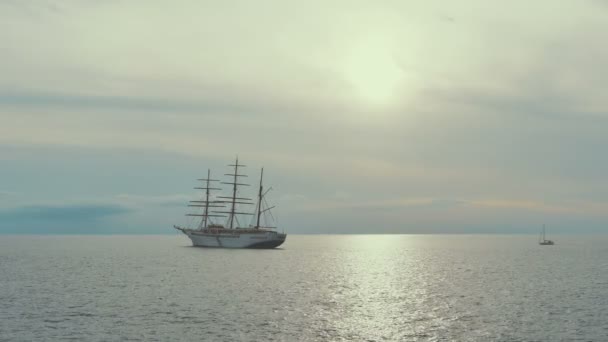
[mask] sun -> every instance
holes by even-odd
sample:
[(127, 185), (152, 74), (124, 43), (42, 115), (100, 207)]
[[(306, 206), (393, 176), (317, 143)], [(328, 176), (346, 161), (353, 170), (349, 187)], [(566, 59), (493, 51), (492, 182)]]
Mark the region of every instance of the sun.
[(390, 45), (380, 39), (366, 39), (353, 47), (348, 56), (345, 65), (345, 75), (348, 82), (352, 85), (354, 90), (361, 101), (371, 105), (388, 105), (395, 100), (397, 89), (403, 78), (403, 71), (397, 63), (390, 49)]

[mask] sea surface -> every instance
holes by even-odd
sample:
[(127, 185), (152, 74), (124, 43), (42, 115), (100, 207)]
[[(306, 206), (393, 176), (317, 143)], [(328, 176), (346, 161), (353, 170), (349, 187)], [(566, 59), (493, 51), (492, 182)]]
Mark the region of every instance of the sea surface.
[(0, 341), (414, 341), (608, 341), (608, 236), (553, 236), (556, 246), (539, 246), (534, 235), (290, 235), (282, 248), (274, 250), (235, 250), (194, 248), (185, 236), (4, 236), (0, 235)]

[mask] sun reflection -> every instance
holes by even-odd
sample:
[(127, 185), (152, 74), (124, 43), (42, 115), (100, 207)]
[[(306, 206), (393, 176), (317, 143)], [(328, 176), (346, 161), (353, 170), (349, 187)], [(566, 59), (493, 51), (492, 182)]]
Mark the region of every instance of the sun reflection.
[(416, 241), (409, 236), (381, 235), (357, 235), (343, 239), (347, 253), (343, 254), (344, 258), (336, 261), (331, 283), (329, 303), (336, 303), (327, 310), (331, 312), (328, 331), (352, 336), (352, 339), (397, 340), (405, 333), (415, 334), (414, 326), (410, 323), (418, 313), (408, 311), (410, 306), (415, 306), (418, 299), (425, 298), (425, 288), (412, 286), (419, 274), (416, 270), (416, 259), (403, 252), (403, 250), (413, 248)]

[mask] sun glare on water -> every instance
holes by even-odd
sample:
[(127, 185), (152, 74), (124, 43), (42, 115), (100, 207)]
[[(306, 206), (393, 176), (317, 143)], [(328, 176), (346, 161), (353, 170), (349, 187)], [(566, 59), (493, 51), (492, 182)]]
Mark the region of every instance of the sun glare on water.
[(398, 87), (402, 80), (403, 76), (403, 71), (396, 62), (394, 57), (386, 43), (380, 40), (374, 40), (368, 39), (355, 46), (350, 53), (345, 64), (345, 75), (347, 80), (353, 87), (357, 95), (362, 102), (369, 105), (378, 106), (387, 106), (396, 100)]

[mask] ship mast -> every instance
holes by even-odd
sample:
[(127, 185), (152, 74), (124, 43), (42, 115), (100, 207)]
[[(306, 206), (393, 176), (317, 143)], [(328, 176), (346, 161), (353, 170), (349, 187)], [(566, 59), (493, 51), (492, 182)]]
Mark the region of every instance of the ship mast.
[(190, 207), (200, 207), (204, 208), (203, 214), (187, 214), (187, 216), (199, 216), (203, 218), (200, 223), (198, 229), (201, 230), (207, 228), (208, 224), (208, 217), (225, 217), (225, 215), (215, 215), (209, 213), (209, 208), (217, 208), (224, 207), (220, 201), (209, 201), (210, 194), (210, 190), (222, 190), (219, 188), (214, 188), (210, 187), (210, 182), (220, 180), (211, 179), (209, 168), (208, 171), (207, 178), (197, 180), (202, 181), (206, 181), (206, 187), (196, 187), (193, 189), (198, 189), (205, 190), (205, 200), (201, 201), (190, 201), (190, 203), (195, 203), (187, 205)]
[(259, 230), (260, 224), (260, 219), (262, 212), (262, 205), (263, 193), (262, 195), (263, 189), (263, 172), (264, 170), (262, 166), (261, 170), (260, 183), (259, 188), (258, 201), (257, 220), (255, 228)]
[[(269, 207), (265, 209), (262, 209), (263, 203), (265, 202), (264, 197), (266, 193), (272, 189), (272, 187), (268, 188), (265, 193), (263, 190), (263, 176), (264, 170), (262, 167), (261, 172), (259, 190), (258, 196), (257, 215), (257, 219), (255, 229), (259, 229), (260, 227), (260, 222), (262, 214), (274, 208), (276, 206)], [(273, 227), (263, 227), (266, 228), (275, 228)]]
[[(233, 192), (229, 222), (230, 222), (229, 225), (230, 229), (233, 229), (234, 218), (235, 214), (236, 201), (237, 185), (237, 177), (244, 176), (246, 175), (240, 175), (238, 174), (238, 170), (239, 166), (243, 166), (244, 167), (246, 165), (239, 165), (238, 161), (238, 157), (237, 155), (236, 161), (234, 165), (234, 174), (232, 174), (234, 178), (233, 184)], [(225, 174), (227, 175), (231, 175), (231, 174)]]
[(222, 203), (230, 203), (231, 207), (230, 211), (213, 211), (216, 213), (225, 213), (229, 214), (228, 225), (230, 229), (234, 229), (234, 223), (237, 214), (246, 215), (254, 215), (250, 213), (238, 212), (236, 210), (236, 204), (254, 204), (246, 201), (252, 201), (248, 198), (236, 197), (238, 188), (238, 186), (248, 186), (251, 184), (239, 183), (239, 177), (247, 177), (247, 175), (241, 174), (238, 173), (240, 167), (244, 167), (247, 165), (239, 164), (237, 155), (235, 164), (227, 165), (234, 167), (234, 174), (224, 174), (227, 176), (233, 176), (233, 182), (221, 182), (224, 184), (233, 185), (232, 197), (228, 197), (218, 196), (218, 198), (222, 198), (229, 199), (229, 201), (222, 201)]
[(208, 174), (206, 180), (206, 197), (204, 211), (205, 216), (204, 216), (202, 224), (203, 224), (203, 228), (205, 228), (207, 227), (209, 204), (209, 194), (210, 188), (209, 190), (210, 174), (210, 169), (208, 169)]

